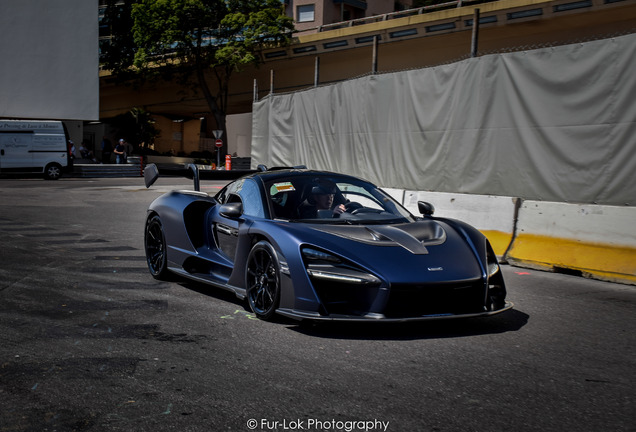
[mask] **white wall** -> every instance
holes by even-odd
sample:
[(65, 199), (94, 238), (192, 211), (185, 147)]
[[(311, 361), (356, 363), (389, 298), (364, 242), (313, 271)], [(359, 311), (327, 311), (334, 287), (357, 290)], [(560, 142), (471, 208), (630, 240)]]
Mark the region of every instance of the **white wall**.
[(238, 157), (251, 157), (251, 151), (252, 119), (252, 113), (247, 113), (243, 114), (227, 115), (226, 120), (228, 138), (228, 154), (232, 155), (236, 153)]
[(0, 70), (0, 117), (6, 118), (77, 120), (97, 120), (99, 115), (98, 46), (98, 0), (2, 0), (0, 11), (0, 55), (2, 63)]

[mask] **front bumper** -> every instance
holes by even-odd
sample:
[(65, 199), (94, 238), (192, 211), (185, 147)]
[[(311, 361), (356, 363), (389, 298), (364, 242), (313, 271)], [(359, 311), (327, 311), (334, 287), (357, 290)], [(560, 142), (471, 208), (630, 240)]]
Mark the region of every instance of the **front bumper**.
[(423, 321), (452, 319), (485, 317), (495, 315), (511, 309), (515, 306), (512, 302), (506, 302), (502, 308), (496, 310), (473, 313), (462, 313), (454, 314), (450, 313), (403, 317), (387, 317), (382, 314), (374, 313), (370, 313), (362, 316), (333, 314), (327, 315), (321, 315), (316, 312), (310, 312), (284, 308), (277, 309), (277, 313), (286, 317), (297, 320), (326, 321), (359, 322), (393, 322), (397, 323), (404, 322), (418, 322)]

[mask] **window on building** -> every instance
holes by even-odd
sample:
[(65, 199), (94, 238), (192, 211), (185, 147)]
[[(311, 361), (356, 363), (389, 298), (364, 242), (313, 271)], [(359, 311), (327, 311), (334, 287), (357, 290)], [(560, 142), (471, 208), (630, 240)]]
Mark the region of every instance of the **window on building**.
[(297, 6), (297, 22), (311, 22), (315, 20), (315, 7), (314, 3), (309, 5), (301, 5)]

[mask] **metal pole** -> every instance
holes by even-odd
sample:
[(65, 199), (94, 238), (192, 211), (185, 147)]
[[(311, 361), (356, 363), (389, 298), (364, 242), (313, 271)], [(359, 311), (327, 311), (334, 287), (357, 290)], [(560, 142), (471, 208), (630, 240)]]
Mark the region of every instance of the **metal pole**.
[(200, 187), (199, 172), (197, 165), (193, 163), (189, 164), (188, 165), (188, 169), (192, 171), (193, 174), (194, 188), (195, 191), (200, 191)]
[(320, 59), (317, 55), (316, 57), (315, 60), (315, 66), (314, 83), (314, 87), (317, 87), (319, 84), (319, 73)]
[(273, 95), (274, 91), (274, 72), (273, 68), (270, 72), (270, 94)]
[(374, 38), (373, 48), (372, 61), (372, 74), (376, 74), (378, 69), (378, 51), (379, 39), (379, 35), (375, 35)]
[(478, 49), (478, 45), (480, 13), (480, 9), (476, 8), (474, 11), (473, 24), (472, 32), (471, 53), (471, 57), (477, 57)]
[(257, 81), (258, 80), (254, 79), (253, 92), (253, 100), (254, 102), (258, 102), (258, 88)]

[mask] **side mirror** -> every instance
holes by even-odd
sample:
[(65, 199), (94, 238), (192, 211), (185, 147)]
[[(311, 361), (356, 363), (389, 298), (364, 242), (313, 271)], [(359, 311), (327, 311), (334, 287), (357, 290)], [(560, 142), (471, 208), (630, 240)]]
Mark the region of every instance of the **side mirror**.
[(219, 214), (224, 217), (231, 218), (237, 218), (241, 216), (243, 211), (242, 210), (242, 203), (238, 202), (234, 202), (232, 203), (228, 203), (221, 205), (219, 210)]
[(155, 182), (159, 177), (159, 172), (157, 166), (154, 164), (148, 164), (144, 169), (144, 179), (146, 187), (148, 188), (154, 184)]
[(418, 211), (424, 216), (432, 216), (434, 213), (435, 209), (432, 203), (422, 201), (418, 201)]

